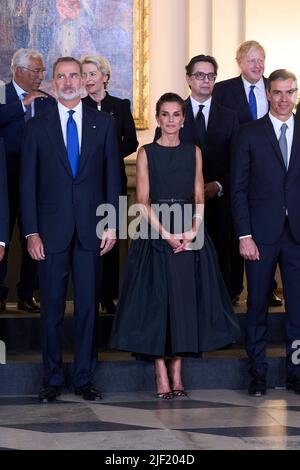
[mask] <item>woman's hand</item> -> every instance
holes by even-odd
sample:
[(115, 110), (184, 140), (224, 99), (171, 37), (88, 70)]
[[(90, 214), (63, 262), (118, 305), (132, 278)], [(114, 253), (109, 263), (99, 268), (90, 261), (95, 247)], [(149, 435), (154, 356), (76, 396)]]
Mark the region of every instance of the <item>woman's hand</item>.
[(189, 245), (193, 242), (197, 235), (197, 234), (196, 230), (192, 229), (190, 230), (185, 232), (181, 234), (177, 234), (176, 236), (179, 236), (181, 240), (181, 244), (174, 250), (174, 253), (178, 253), (184, 251), (188, 251), (190, 250)]
[(182, 234), (168, 234), (168, 235), (164, 237), (165, 241), (172, 247), (174, 253), (178, 251), (183, 245)]

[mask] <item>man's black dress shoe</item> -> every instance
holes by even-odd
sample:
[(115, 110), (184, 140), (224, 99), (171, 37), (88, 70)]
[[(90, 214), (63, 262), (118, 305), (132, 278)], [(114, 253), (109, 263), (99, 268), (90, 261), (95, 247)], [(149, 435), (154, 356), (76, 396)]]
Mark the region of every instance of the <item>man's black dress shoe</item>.
[(34, 313), (38, 313), (40, 312), (40, 308), (34, 297), (30, 298), (32, 299), (28, 299), (20, 300), (18, 302), (17, 307), (19, 310), (23, 310), (27, 312)]
[(51, 402), (55, 401), (57, 397), (61, 394), (61, 390), (60, 387), (52, 386), (51, 385), (44, 387), (39, 393), (38, 398), (40, 402), (45, 403)]
[(287, 390), (293, 390), (295, 393), (300, 394), (300, 375), (290, 375), (287, 377), (286, 386)]
[(0, 299), (0, 312), (5, 312), (6, 310), (6, 300), (4, 299)]
[(101, 400), (102, 398), (101, 392), (96, 388), (94, 387), (92, 383), (87, 383), (87, 384), (78, 388), (75, 388), (75, 393), (76, 395), (80, 395), (82, 396), (84, 400), (92, 401)]
[(265, 376), (257, 374), (253, 376), (250, 382), (248, 389), (248, 394), (251, 395), (257, 396), (261, 396), (266, 394), (266, 381)]
[(283, 302), (281, 298), (276, 295), (275, 291), (273, 291), (269, 302), (269, 306), (272, 307), (279, 307), (283, 305)]

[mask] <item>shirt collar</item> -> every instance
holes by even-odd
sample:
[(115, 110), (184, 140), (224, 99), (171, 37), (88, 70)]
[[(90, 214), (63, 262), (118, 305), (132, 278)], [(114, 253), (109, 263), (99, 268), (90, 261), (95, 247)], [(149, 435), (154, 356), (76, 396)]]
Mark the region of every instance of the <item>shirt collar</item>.
[(17, 94), (19, 98), (23, 98), (23, 94), (29, 92), (27, 92), (23, 89), (13, 80), (12, 82), (16, 91)]
[[(58, 100), (58, 109), (60, 116), (67, 115), (70, 110), (70, 108), (69, 108), (65, 106), (60, 102)], [(71, 109), (78, 115), (79, 118), (83, 117), (82, 116), (82, 102), (80, 99), (80, 101), (77, 106)], [(69, 116), (70, 115), (66, 116), (69, 117)]]
[(199, 102), (191, 96), (190, 97), (191, 103), (193, 108), (199, 107), (199, 105), (203, 105), (204, 107), (209, 109), (211, 104), (212, 97), (210, 96), (206, 101), (201, 103)]
[(281, 128), (282, 124), (286, 124), (289, 129), (293, 128), (294, 122), (294, 117), (293, 113), (292, 116), (286, 121), (282, 121), (277, 118), (271, 114), (271, 112), (268, 113), (268, 114), (271, 121), (275, 130), (275, 131), (279, 131)]
[(241, 76), (244, 86), (247, 90), (248, 90), (251, 86), (256, 85), (254, 86), (260, 90), (265, 92), (265, 85), (263, 77), (261, 77), (261, 78), (257, 83), (253, 84), (249, 82), (242, 76)]

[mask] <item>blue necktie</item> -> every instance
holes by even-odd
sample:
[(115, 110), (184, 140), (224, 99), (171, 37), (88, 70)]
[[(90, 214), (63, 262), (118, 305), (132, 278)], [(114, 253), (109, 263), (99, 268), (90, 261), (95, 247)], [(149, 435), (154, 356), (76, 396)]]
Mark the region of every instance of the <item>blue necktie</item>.
[(251, 85), (250, 87), (249, 98), (249, 103), (250, 109), (253, 119), (253, 120), (257, 120), (257, 105), (256, 98), (254, 92), (255, 85)]
[(68, 111), (69, 117), (67, 123), (67, 150), (68, 158), (72, 171), (73, 177), (75, 177), (77, 173), (79, 160), (79, 143), (77, 126), (75, 121), (73, 117), (75, 110)]
[(288, 128), (287, 124), (283, 123), (281, 127), (281, 133), (279, 139), (279, 144), (283, 159), (286, 169), (288, 168), (288, 148), (286, 136), (287, 126)]
[[(25, 107), (25, 115), (24, 117), (26, 123), (32, 116), (32, 106), (30, 105), (24, 105)], [(22, 93), (22, 96), (25, 98), (28, 94), (29, 93), (26, 92)]]

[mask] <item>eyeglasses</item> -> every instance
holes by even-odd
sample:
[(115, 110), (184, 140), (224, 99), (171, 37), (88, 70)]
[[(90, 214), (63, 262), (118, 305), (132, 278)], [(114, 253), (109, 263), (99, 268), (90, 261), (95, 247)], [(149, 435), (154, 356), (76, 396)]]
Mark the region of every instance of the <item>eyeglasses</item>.
[(206, 78), (210, 81), (214, 81), (216, 79), (217, 75), (218, 74), (212, 73), (196, 72), (190, 75), (193, 76), (194, 76), (196, 80), (202, 80), (202, 82)]
[(45, 75), (46, 74), (46, 70), (44, 69), (31, 69), (27, 67), (23, 66), (19, 67), (27, 70), (31, 72), (35, 75), (37, 76), (37, 75), (41, 74)]

